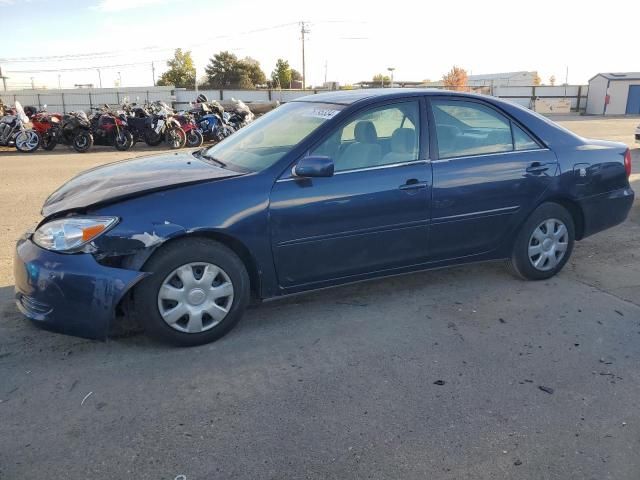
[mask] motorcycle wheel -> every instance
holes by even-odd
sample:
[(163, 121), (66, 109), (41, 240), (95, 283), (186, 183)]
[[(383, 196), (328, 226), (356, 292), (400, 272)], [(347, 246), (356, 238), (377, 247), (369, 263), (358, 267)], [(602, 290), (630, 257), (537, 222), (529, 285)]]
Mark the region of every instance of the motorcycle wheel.
[(45, 133), (42, 137), (41, 144), (42, 148), (47, 151), (51, 151), (56, 147), (58, 142), (56, 138), (53, 136), (47, 133)]
[(72, 145), (75, 150), (80, 153), (84, 153), (88, 151), (93, 145), (94, 141), (93, 136), (88, 131), (82, 130), (78, 133), (77, 133), (73, 139)]
[(170, 149), (178, 149), (184, 147), (186, 142), (186, 135), (183, 129), (178, 127), (179, 128), (172, 128), (167, 131), (165, 135), (167, 143)]
[(203, 144), (204, 140), (202, 133), (198, 130), (192, 128), (186, 136), (186, 147), (191, 148), (195, 148), (199, 147)]
[(114, 145), (117, 150), (121, 151), (125, 151), (130, 149), (134, 143), (132, 133), (126, 130), (121, 130), (114, 140)]
[(31, 153), (35, 152), (38, 148), (40, 144), (40, 137), (36, 131), (32, 130), (26, 130), (19, 132), (15, 139), (15, 146), (18, 151), (25, 153)]
[(144, 139), (148, 146), (158, 146), (162, 141), (162, 135), (158, 133), (154, 130), (147, 130), (144, 135)]

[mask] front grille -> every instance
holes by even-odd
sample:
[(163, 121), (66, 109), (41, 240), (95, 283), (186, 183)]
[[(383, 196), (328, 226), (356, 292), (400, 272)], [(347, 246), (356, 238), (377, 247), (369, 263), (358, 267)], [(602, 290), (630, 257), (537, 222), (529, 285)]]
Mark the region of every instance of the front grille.
[(19, 300), (24, 308), (28, 311), (34, 313), (34, 314), (45, 315), (51, 312), (52, 308), (48, 305), (42, 302), (38, 301), (31, 297), (26, 295), (21, 295)]

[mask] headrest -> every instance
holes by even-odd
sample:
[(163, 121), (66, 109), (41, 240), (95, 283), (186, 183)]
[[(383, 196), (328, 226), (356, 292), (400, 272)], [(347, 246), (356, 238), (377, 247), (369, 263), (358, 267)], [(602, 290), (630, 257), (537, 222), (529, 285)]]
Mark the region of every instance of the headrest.
[(398, 128), (393, 132), (391, 140), (391, 151), (398, 153), (414, 153), (415, 144), (415, 130), (408, 128)]
[(363, 143), (377, 143), (377, 133), (374, 124), (370, 121), (361, 121), (356, 124), (354, 131), (354, 137), (356, 142)]

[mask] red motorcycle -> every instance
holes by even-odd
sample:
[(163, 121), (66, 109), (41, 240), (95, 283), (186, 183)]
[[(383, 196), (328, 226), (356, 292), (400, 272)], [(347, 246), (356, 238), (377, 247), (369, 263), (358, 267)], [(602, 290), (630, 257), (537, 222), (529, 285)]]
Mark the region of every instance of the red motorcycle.
[(186, 113), (180, 113), (173, 116), (178, 120), (182, 129), (185, 133), (186, 138), (185, 145), (188, 148), (197, 148), (203, 145), (204, 139), (202, 132), (195, 122), (193, 115)]
[[(50, 113), (46, 111), (46, 104), (42, 111), (37, 111), (34, 107), (28, 107), (24, 109), (30, 119), (34, 130), (41, 136), (41, 147), (45, 150), (49, 151), (54, 149), (57, 143), (52, 132), (58, 128), (62, 124), (63, 115), (59, 113)], [(27, 111), (29, 108), (32, 110)]]
[(134, 139), (125, 120), (121, 118), (118, 113), (112, 110), (106, 103), (102, 108), (93, 108), (97, 112), (89, 119), (94, 140), (94, 145), (114, 146), (118, 151), (125, 151), (130, 149), (134, 143)]

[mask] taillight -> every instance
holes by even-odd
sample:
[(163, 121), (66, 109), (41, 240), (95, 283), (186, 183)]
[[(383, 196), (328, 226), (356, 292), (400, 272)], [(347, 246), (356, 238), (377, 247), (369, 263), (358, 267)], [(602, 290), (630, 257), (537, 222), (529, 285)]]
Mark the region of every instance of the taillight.
[(624, 164), (625, 170), (627, 177), (630, 177), (631, 173), (631, 152), (628, 148), (625, 153), (624, 160)]

